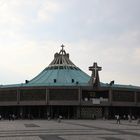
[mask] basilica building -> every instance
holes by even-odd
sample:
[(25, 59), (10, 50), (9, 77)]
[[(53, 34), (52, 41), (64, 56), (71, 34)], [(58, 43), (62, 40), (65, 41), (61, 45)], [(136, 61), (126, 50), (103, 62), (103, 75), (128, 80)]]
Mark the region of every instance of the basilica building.
[(28, 119), (32, 118), (39, 119), (55, 118), (61, 115), (65, 119), (89, 119), (102, 118), (113, 119), (116, 114), (118, 114), (121, 116), (128, 115), (132, 115), (136, 117), (140, 117), (140, 87), (128, 85), (121, 85), (115, 84), (113, 80), (110, 83), (106, 84), (100, 81), (99, 72), (103, 69), (98, 66), (95, 61), (92, 66), (88, 67), (91, 72), (91, 77), (87, 74), (78, 67), (70, 60), (70, 56), (65, 50), (62, 44), (60, 52), (54, 54), (54, 58), (50, 64), (41, 72), (35, 77), (31, 80), (26, 80), (23, 84), (7, 85), (0, 85), (0, 114), (5, 118), (11, 114), (13, 114), (18, 118)]

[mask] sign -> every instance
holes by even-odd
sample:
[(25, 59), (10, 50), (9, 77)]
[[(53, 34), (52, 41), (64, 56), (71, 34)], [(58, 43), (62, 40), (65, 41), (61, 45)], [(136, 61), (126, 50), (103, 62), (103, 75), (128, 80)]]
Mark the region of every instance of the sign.
[(92, 103), (95, 104), (101, 104), (101, 102), (108, 102), (108, 98), (104, 98), (100, 97), (101, 98), (92, 98)]
[(93, 105), (94, 104), (100, 104), (100, 99), (94, 98), (92, 100)]

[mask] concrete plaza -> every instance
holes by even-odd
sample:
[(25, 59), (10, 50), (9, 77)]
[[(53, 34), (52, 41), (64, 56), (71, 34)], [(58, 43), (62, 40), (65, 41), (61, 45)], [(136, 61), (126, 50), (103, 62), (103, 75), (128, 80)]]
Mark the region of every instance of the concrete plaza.
[(126, 121), (122, 120), (120, 124), (116, 124), (115, 120), (86, 120), (62, 120), (61, 123), (56, 122), (58, 121), (53, 120), (47, 121), (49, 120), (14, 120), (16, 121), (1, 120), (0, 123), (0, 140), (139, 140), (140, 138), (140, 126), (139, 124), (138, 126), (136, 121), (132, 121), (130, 124), (126, 119)]

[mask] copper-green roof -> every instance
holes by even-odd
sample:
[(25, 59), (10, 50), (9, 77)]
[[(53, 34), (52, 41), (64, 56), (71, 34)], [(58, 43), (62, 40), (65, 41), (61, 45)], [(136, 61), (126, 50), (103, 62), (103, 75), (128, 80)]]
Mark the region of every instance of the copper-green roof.
[(49, 66), (44, 69), (41, 73), (27, 83), (27, 85), (32, 85), (39, 86), (37, 85), (48, 86), (57, 86), (55, 85), (64, 86), (83, 85), (87, 85), (89, 80), (90, 80), (90, 76), (88, 75), (75, 65), (74, 64), (69, 58), (69, 54), (63, 49), (63, 45), (62, 48), (59, 53), (55, 53), (53, 61), (49, 64)]

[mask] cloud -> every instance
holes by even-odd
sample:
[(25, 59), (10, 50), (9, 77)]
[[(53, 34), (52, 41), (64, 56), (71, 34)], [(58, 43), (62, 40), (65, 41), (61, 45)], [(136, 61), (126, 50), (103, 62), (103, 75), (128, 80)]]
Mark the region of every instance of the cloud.
[(0, 25), (3, 26), (7, 26), (10, 28), (14, 28), (19, 27), (21, 28), (28, 24), (33, 24), (37, 22), (46, 22), (50, 21), (54, 18), (55, 20), (55, 14), (57, 14), (60, 10), (60, 6), (58, 2), (54, 0), (28, 0), (30, 1), (26, 0), (1, 0), (0, 3)]
[(5, 26), (10, 25), (8, 26), (12, 25), (10, 26), (17, 25), (23, 25), (23, 17), (21, 13), (19, 12), (21, 12), (20, 8), (22, 8), (22, 4), (20, 3), (24, 2), (22, 0), (18, 1), (12, 0), (11, 1), (7, 0), (3, 0), (2, 2), (1, 0), (0, 7), (0, 20), (1, 18), (0, 23), (2, 25), (7, 25)]
[(43, 2), (38, 10), (37, 15), (38, 20), (41, 21), (46, 21), (44, 22), (48, 21), (52, 21), (54, 18), (54, 14), (56, 14), (59, 10), (60, 12), (60, 6), (56, 1), (50, 0), (45, 1)]

